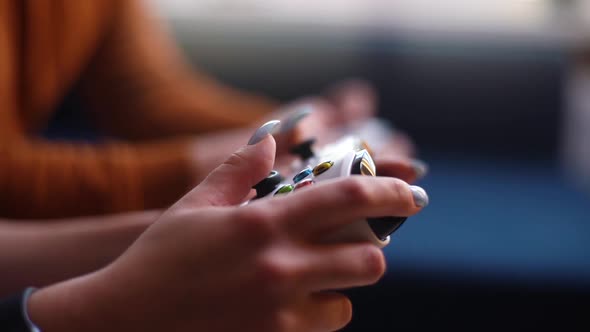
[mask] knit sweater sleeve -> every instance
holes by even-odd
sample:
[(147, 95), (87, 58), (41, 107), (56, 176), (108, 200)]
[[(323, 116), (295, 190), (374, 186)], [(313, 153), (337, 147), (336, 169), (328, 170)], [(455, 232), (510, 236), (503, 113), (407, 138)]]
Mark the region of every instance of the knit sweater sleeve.
[(85, 99), (89, 101), (91, 111), (100, 127), (115, 136), (130, 139), (137, 139), (167, 137), (174, 135), (192, 135), (212, 130), (227, 129), (247, 125), (259, 120), (278, 106), (275, 101), (259, 95), (239, 91), (222, 84), (204, 73), (192, 68), (183, 58), (160, 20), (150, 16), (142, 1), (135, 0), (116, 1), (110, 27), (96, 55), (91, 62), (83, 76), (82, 87)]
[[(199, 167), (191, 157), (195, 152), (193, 146), (200, 132), (237, 127), (256, 121), (276, 107), (274, 102), (264, 97), (243, 93), (225, 86), (188, 66), (158, 22), (150, 16), (139, 0), (113, 1), (106, 32), (102, 35), (98, 48), (80, 74), (79, 86), (84, 100), (98, 126), (117, 141), (97, 145), (93, 144), (43, 141), (37, 139), (22, 126), (17, 103), (4, 101), (0, 94), (0, 101), (4, 108), (0, 121), (0, 212), (4, 217), (21, 218), (45, 218), (100, 214), (164, 207), (177, 199), (206, 174), (197, 174)], [(190, 153), (186, 138), (190, 134)]]
[(3, 217), (22, 218), (52, 218), (102, 214), (164, 207), (180, 198), (190, 187), (194, 180), (184, 142), (173, 142), (129, 145), (120, 143), (112, 143), (101, 145), (95, 145), (6, 140), (1, 140), (10, 144), (0, 144), (0, 210)]

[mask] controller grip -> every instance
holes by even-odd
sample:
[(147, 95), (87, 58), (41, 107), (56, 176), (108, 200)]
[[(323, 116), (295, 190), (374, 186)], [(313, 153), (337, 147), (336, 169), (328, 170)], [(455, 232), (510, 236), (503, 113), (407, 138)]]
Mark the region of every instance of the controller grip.
[(379, 217), (377, 218), (368, 218), (367, 221), (373, 232), (379, 239), (383, 241), (387, 239), (387, 237), (397, 230), (405, 221), (408, 217)]
[(370, 218), (352, 223), (331, 234), (323, 239), (325, 242), (334, 243), (368, 241), (381, 248), (386, 246), (390, 241), (390, 235), (401, 226), (408, 217), (380, 217), (376, 218)]

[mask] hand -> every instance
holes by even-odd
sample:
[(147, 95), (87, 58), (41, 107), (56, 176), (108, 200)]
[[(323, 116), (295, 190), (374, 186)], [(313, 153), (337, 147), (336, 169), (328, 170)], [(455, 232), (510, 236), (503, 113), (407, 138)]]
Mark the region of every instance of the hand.
[(341, 137), (346, 128), (353, 124), (362, 122), (376, 115), (377, 105), (377, 98), (373, 86), (368, 82), (358, 79), (351, 79), (337, 83), (330, 87), (321, 95), (300, 98), (286, 105), (278, 112), (273, 115), (277, 118), (282, 118), (283, 114), (287, 114), (303, 107), (308, 107), (314, 110), (305, 121), (305, 125), (297, 128), (296, 135), (300, 138), (315, 137), (320, 145), (332, 142)]
[[(377, 103), (376, 94), (373, 87), (367, 82), (359, 79), (352, 79), (335, 84), (329, 88), (323, 96), (304, 97), (285, 105), (279, 110), (268, 115), (265, 120), (285, 120), (298, 111), (306, 108), (312, 111), (308, 116), (293, 124), (292, 130), (274, 133), (277, 140), (277, 151), (276, 168), (287, 168), (296, 157), (290, 155), (289, 148), (305, 139), (313, 137), (317, 139), (316, 146), (321, 146), (339, 139), (346, 134), (349, 127), (367, 120), (376, 115)], [(239, 148), (250, 135), (252, 128), (237, 129), (221, 131), (200, 135), (190, 147), (188, 152), (191, 157), (195, 175), (195, 185), (201, 182), (207, 174), (226, 159), (229, 154)], [(389, 158), (408, 159), (414, 154), (414, 146), (408, 136), (396, 130), (389, 141), (376, 151), (376, 155)]]
[(403, 181), (390, 178), (354, 177), (318, 184), (287, 196), (261, 199), (247, 206), (238, 206), (251, 192), (251, 186), (267, 175), (273, 164), (275, 147), (274, 140), (267, 136), (257, 144), (248, 146), (236, 152), (194, 189), (163, 215), (118, 259), (108, 267), (86, 276), (42, 289), (33, 294), (29, 302), (29, 311), (32, 319), (44, 332), (59, 331), (177, 331), (184, 330), (207, 331), (332, 331), (342, 327), (351, 319), (351, 304), (344, 295), (325, 291), (372, 284), (381, 277), (386, 267), (380, 250), (368, 243), (323, 244), (321, 238), (363, 217), (390, 215), (413, 215), (419, 211), (408, 185)]
[[(302, 98), (284, 106), (279, 112), (275, 112), (272, 116), (279, 119), (285, 118), (291, 113), (303, 108), (314, 109), (312, 113), (298, 126), (293, 134), (294, 138), (291, 138), (291, 142), (298, 141), (311, 137), (315, 137), (319, 146), (335, 141), (343, 136), (355, 131), (358, 126), (376, 116), (378, 107), (376, 90), (369, 82), (358, 79), (350, 79), (338, 83), (327, 89), (323, 95)], [(400, 157), (412, 157), (415, 153), (415, 146), (407, 135), (397, 129), (385, 138), (389, 141), (382, 143), (378, 151), (374, 151), (376, 155)]]

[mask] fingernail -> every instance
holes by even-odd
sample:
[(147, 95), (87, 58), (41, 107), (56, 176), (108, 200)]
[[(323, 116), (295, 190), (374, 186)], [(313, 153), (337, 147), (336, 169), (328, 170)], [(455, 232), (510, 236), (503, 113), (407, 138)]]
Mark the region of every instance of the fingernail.
[(305, 105), (292, 113), (285, 119), (281, 126), (280, 131), (283, 134), (287, 133), (293, 130), (294, 127), (303, 119), (313, 112), (313, 109), (311, 105)]
[(248, 145), (254, 145), (258, 143), (264, 139), (267, 135), (272, 134), (274, 129), (280, 124), (280, 120), (271, 120), (262, 125), (261, 127), (257, 129), (248, 142)]
[(415, 159), (411, 161), (411, 165), (416, 174), (416, 178), (420, 179), (427, 175), (429, 170), (429, 166), (425, 162), (420, 160)]
[(427, 206), (429, 203), (429, 198), (425, 190), (422, 188), (418, 186), (413, 186), (413, 185), (409, 187), (412, 192), (413, 197), (415, 205), (422, 208)]

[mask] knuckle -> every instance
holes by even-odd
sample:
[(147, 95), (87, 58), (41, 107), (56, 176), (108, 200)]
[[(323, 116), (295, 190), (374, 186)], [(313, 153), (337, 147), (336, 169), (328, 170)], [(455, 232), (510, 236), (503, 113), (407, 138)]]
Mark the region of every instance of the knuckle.
[(238, 166), (244, 163), (245, 162), (247, 162), (247, 158), (244, 156), (242, 151), (240, 150), (239, 150), (234, 152), (225, 160), (223, 164), (230, 166)]
[(272, 315), (271, 322), (272, 331), (284, 332), (288, 332), (297, 331), (298, 319), (296, 315), (292, 312), (285, 310), (279, 310)]
[(271, 256), (273, 255), (268, 255), (267, 257), (263, 257), (258, 261), (257, 268), (258, 278), (265, 289), (272, 293), (276, 293), (281, 294), (289, 291), (294, 281), (296, 272), (292, 267), (283, 260)]
[(343, 186), (343, 192), (347, 198), (351, 202), (358, 204), (368, 204), (372, 202), (371, 193), (365, 182), (364, 183), (360, 177), (355, 177), (347, 179)]
[(274, 229), (271, 216), (269, 212), (259, 207), (250, 206), (239, 209), (235, 217), (241, 227), (240, 233), (248, 238), (267, 240), (271, 239), (273, 235)]
[(364, 249), (364, 262), (365, 266), (364, 268), (371, 283), (375, 283), (379, 281), (384, 274), (386, 270), (386, 265), (384, 256), (382, 251), (376, 247), (371, 245)]
[(251, 172), (249, 172), (244, 176), (247, 176), (252, 184), (254, 184), (268, 175), (268, 172), (274, 164), (274, 154), (262, 153), (252, 154), (245, 151), (244, 148), (232, 153), (223, 163), (223, 165), (233, 168), (238, 167), (242, 167), (246, 165), (258, 165), (254, 168), (251, 168)]
[(392, 188), (394, 197), (398, 202), (402, 203), (404, 207), (411, 207), (412, 205), (413, 199), (407, 183), (401, 180), (397, 179), (393, 179)]

